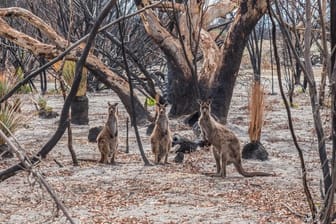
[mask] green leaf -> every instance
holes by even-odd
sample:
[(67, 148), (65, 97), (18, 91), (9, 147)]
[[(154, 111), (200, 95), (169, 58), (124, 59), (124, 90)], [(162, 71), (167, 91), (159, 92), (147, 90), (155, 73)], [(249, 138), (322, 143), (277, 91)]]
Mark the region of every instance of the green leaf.
[(146, 98), (146, 105), (149, 106), (155, 106), (156, 104), (156, 100), (153, 98), (150, 97)]

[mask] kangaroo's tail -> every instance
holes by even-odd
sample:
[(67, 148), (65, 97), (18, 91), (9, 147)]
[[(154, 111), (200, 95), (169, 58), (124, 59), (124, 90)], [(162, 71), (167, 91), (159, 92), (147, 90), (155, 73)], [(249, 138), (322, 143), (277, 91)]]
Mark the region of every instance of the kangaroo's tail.
[(234, 163), (235, 166), (238, 172), (245, 177), (263, 176), (271, 176), (274, 175), (269, 173), (263, 172), (248, 172), (243, 169), (241, 162), (236, 162), (238, 163)]

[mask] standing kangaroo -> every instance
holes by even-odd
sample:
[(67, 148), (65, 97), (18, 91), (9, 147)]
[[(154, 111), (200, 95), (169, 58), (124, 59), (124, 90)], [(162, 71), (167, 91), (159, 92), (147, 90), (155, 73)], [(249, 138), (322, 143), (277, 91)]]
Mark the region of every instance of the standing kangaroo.
[(99, 150), (101, 154), (101, 158), (99, 162), (104, 163), (108, 163), (115, 164), (115, 155), (117, 150), (118, 144), (118, 111), (117, 104), (119, 103), (112, 104), (108, 103), (108, 117), (107, 121), (105, 125), (97, 137), (97, 141)]
[(166, 114), (166, 103), (165, 105), (157, 104), (157, 108), (155, 124), (153, 131), (150, 137), (150, 140), (153, 154), (155, 155), (155, 161), (154, 161), (157, 165), (161, 160), (164, 156), (164, 162), (166, 165), (168, 157), (169, 150), (170, 152), (172, 142), (171, 137), (171, 132), (169, 127), (168, 118)]
[(199, 124), (204, 140), (208, 142), (212, 145), (213, 153), (215, 157), (217, 172), (211, 176), (226, 177), (226, 165), (233, 163), (238, 172), (242, 175), (246, 177), (261, 176), (269, 176), (272, 174), (261, 172), (248, 172), (243, 169), (241, 159), (241, 153), (240, 144), (239, 140), (234, 133), (218, 122), (211, 116), (210, 100), (206, 101), (199, 101), (201, 115), (199, 118)]

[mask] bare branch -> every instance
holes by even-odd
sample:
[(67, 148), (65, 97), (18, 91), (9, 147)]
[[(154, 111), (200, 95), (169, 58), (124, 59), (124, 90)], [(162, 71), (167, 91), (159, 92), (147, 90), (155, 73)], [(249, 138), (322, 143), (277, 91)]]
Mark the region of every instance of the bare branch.
[[(302, 150), (299, 145), (296, 137), (292, 121), (290, 107), (283, 90), (282, 83), (280, 64), (280, 60), (276, 43), (276, 28), (274, 19), (271, 15), (272, 29), (272, 40), (275, 59), (276, 63), (276, 67), (278, 76), (279, 87), (282, 98), (285, 105), (288, 118), (288, 122), (290, 131), (297, 151), (298, 151), (299, 156), (301, 165), (302, 177), (304, 191), (308, 201), (308, 203), (311, 213), (313, 220), (315, 220), (317, 212), (316, 208), (307, 183), (307, 175), (305, 163)], [(268, 9), (270, 14), (271, 7), (269, 1), (269, 0), (268, 1)]]
[(15, 16), (23, 19), (37, 28), (44, 32), (52, 43), (56, 44), (57, 47), (63, 48), (66, 46), (67, 42), (60, 36), (47, 24), (40, 18), (35, 15), (31, 12), (25, 9), (17, 7), (13, 7), (9, 8), (0, 8), (0, 16), (3, 17), (10, 17)]
[(0, 19), (0, 36), (1, 36), (8, 39), (14, 43), (33, 52), (36, 55), (41, 55), (46, 56), (51, 54), (55, 54), (56, 47), (55, 47), (51, 45), (45, 44), (23, 33), (16, 30), (10, 26), (9, 26), (7, 22), (1, 18)]

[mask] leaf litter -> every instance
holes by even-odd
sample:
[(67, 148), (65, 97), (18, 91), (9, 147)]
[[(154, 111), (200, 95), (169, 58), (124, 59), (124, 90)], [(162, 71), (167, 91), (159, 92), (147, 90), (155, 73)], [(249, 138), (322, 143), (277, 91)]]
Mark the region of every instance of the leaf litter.
[[(266, 106), (265, 125), (262, 130), (262, 142), (269, 154), (270, 160), (264, 162), (243, 160), (243, 165), (246, 170), (255, 170), (276, 173), (274, 177), (263, 177), (245, 178), (239, 175), (232, 165), (228, 166), (226, 179), (209, 177), (202, 173), (215, 172), (215, 163), (211, 151), (203, 149), (186, 155), (183, 164), (173, 164), (174, 152), (169, 155), (170, 164), (145, 167), (142, 163), (133, 131), (130, 128), (130, 154), (124, 153), (126, 145), (126, 114), (124, 108), (121, 108), (120, 125), (119, 129), (120, 137), (119, 153), (116, 158), (117, 165), (113, 166), (100, 164), (93, 161), (80, 161), (79, 167), (73, 167), (70, 155), (67, 149), (67, 138), (66, 133), (45, 160), (39, 165), (39, 169), (64, 203), (73, 219), (78, 223), (303, 223), (308, 220), (309, 210), (303, 190), (299, 160), (287, 127), (287, 118), (284, 107), (278, 96), (268, 95), (265, 100)], [(29, 181), (26, 173), (22, 172), (0, 184), (0, 223), (65, 223), (67, 219), (56, 208), (48, 194)], [(292, 111), (299, 142), (303, 149), (307, 164), (310, 188), (316, 201), (320, 200), (320, 185), (321, 173), (317, 151), (317, 141), (313, 131), (311, 111), (308, 98), (299, 94), (295, 98), (299, 106)], [(96, 144), (87, 142), (88, 128), (105, 124), (106, 97), (109, 101), (117, 102), (118, 98), (111, 90), (98, 93), (88, 93), (90, 125), (84, 126), (72, 125), (74, 148), (79, 158), (84, 159), (98, 160), (100, 156)], [(26, 126), (16, 132), (16, 137), (22, 146), (31, 154), (37, 152), (50, 137), (57, 126), (58, 118), (47, 120), (40, 119), (37, 116), (27, 122)], [(248, 91), (242, 87), (236, 87), (229, 115), (228, 125), (240, 138), (242, 145), (249, 142), (247, 131), (248, 117), (247, 105), (248, 99)], [(183, 118), (171, 121), (171, 130), (187, 137), (193, 136), (191, 129), (183, 124)], [(146, 126), (139, 126), (147, 158), (153, 161), (149, 140), (146, 134)], [(60, 112), (63, 102), (62, 97), (53, 95), (46, 96), (48, 103), (53, 106), (55, 111)], [(16, 163), (16, 158), (0, 160), (0, 168), (3, 170)], [(27, 114), (34, 112), (34, 108), (29, 102), (28, 95), (21, 111)], [(328, 110), (323, 113), (323, 118), (328, 119)], [(56, 165), (55, 158), (63, 167)]]

